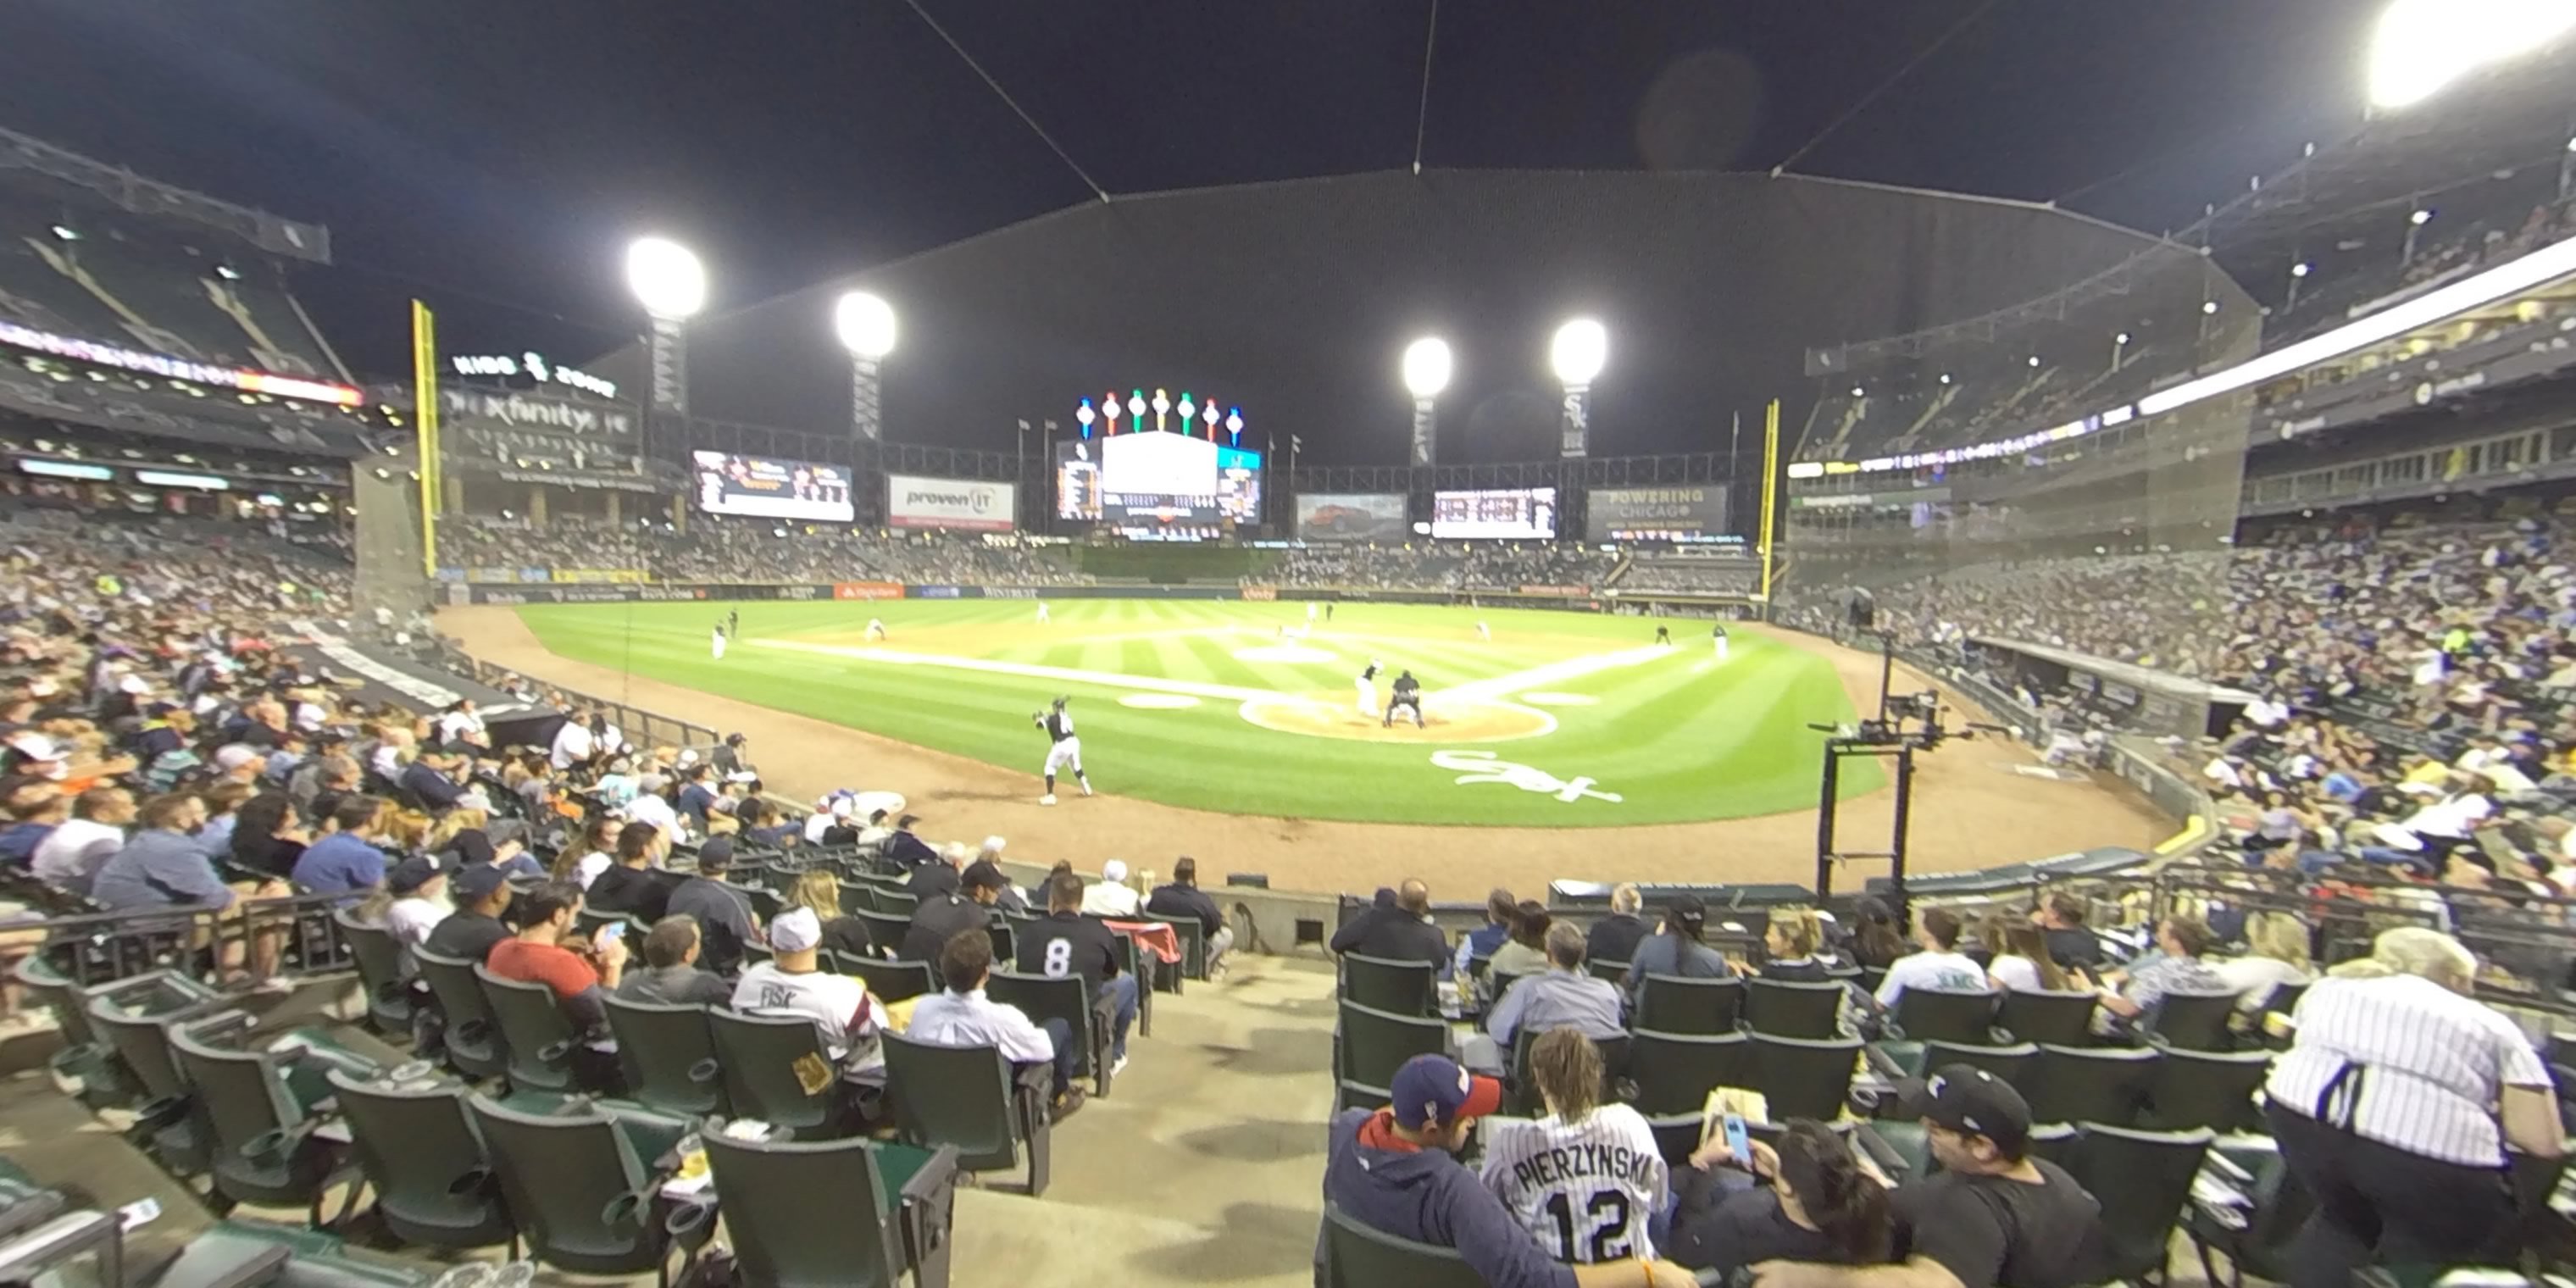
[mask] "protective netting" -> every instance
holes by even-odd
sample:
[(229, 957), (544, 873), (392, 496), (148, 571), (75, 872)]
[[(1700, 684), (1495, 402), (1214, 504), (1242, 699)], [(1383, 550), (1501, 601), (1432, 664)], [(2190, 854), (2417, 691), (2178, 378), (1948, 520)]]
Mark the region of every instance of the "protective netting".
[(1929, 657), (1981, 667), (1978, 639), (2029, 643), (2189, 676), (2210, 676), (2231, 634), (2225, 580), (2251, 422), (2251, 394), (2214, 397), (2149, 417), (2140, 400), (2256, 353), (2261, 316), (2239, 290), (2201, 257), (2175, 247), (2134, 264), (2115, 290), (2070, 293), (2057, 317), (1925, 344), (1872, 370), (1836, 371), (1793, 459), (1802, 462), (1787, 489), (1783, 617), (1807, 625), (1847, 625), (1855, 598), (1868, 597), (1878, 626)]

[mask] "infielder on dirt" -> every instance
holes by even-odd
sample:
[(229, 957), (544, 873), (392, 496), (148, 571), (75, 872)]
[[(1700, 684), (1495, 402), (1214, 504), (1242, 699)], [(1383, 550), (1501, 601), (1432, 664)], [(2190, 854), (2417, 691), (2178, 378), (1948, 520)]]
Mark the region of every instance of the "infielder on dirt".
[(865, 636), (868, 640), (881, 641), (887, 639), (887, 629), (880, 618), (871, 618), (866, 629)]
[(1713, 625), (1712, 641), (1715, 657), (1720, 663), (1729, 659), (1729, 636), (1722, 620)]
[(1382, 721), (1382, 727), (1391, 727), (1396, 711), (1408, 708), (1418, 728), (1426, 727), (1421, 706), (1420, 683), (1406, 670), (1401, 672), (1392, 685), (1393, 696), (1387, 706)]
[(1049, 806), (1056, 804), (1055, 784), (1059, 769), (1069, 765), (1084, 796), (1093, 795), (1080, 761), (1080, 742), (1074, 731), (1074, 722), (1067, 709), (1070, 697), (1060, 696), (1054, 700), (1049, 711), (1033, 714), (1033, 723), (1049, 735), (1051, 744), (1044, 766), (1045, 792), (1038, 803)]
[(711, 642), (713, 656), (714, 660), (722, 660), (725, 655), (728, 640), (726, 626), (720, 621), (714, 625)]
[(1383, 666), (1378, 658), (1372, 657), (1363, 672), (1356, 678), (1357, 708), (1361, 715), (1380, 714), (1375, 679)]

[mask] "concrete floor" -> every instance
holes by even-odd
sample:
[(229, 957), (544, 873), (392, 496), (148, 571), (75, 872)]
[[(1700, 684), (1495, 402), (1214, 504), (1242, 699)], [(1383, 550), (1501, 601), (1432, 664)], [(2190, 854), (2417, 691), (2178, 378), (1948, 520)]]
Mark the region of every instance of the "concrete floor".
[[(1243, 956), (1226, 981), (1155, 999), (1155, 1035), (1131, 1040), (1131, 1063), (1107, 1100), (1094, 1100), (1056, 1131), (1052, 1183), (1043, 1199), (1008, 1192), (1009, 1173), (958, 1195), (952, 1279), (958, 1285), (1234, 1284), (1287, 1288), (1311, 1284), (1326, 1119), (1330, 1112), (1334, 973), (1325, 960)], [(153, 1196), (165, 1214), (135, 1235), (141, 1265), (155, 1265), (212, 1222), (202, 1206), (81, 1105), (58, 1091), (42, 1067), (54, 1035), (38, 1031), (0, 1044), (0, 1152), (49, 1185), (73, 1188), (110, 1207)], [(327, 1021), (337, 991), (316, 989), (282, 1002), (265, 1017), (264, 1029)], [(303, 1213), (242, 1208), (238, 1216), (301, 1224)], [(423, 1253), (387, 1254), (433, 1272), (443, 1263)], [(548, 1273), (539, 1282), (595, 1284), (619, 1281)]]

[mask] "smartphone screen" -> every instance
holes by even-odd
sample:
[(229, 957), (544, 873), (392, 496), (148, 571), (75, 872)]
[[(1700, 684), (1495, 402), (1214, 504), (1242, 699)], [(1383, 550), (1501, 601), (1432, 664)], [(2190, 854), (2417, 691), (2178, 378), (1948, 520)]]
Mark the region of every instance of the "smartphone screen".
[(626, 924), (622, 922), (612, 922), (602, 926), (597, 934), (602, 942), (620, 939), (626, 930)]
[(1732, 1157), (1740, 1163), (1750, 1166), (1752, 1157), (1749, 1146), (1749, 1134), (1742, 1115), (1729, 1113), (1722, 1117), (1722, 1126), (1726, 1136), (1727, 1146)]

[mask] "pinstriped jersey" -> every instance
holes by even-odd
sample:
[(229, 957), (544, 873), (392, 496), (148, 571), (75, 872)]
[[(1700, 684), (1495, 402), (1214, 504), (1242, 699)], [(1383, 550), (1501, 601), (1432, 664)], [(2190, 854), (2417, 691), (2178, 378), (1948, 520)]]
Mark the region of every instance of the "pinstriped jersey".
[(1599, 1107), (1571, 1125), (1552, 1116), (1535, 1120), (1487, 1119), (1482, 1182), (1555, 1259), (1570, 1264), (1596, 1264), (1656, 1255), (1648, 1234), (1648, 1219), (1666, 1204), (1670, 1175), (1645, 1118), (1629, 1105), (1611, 1104)]

